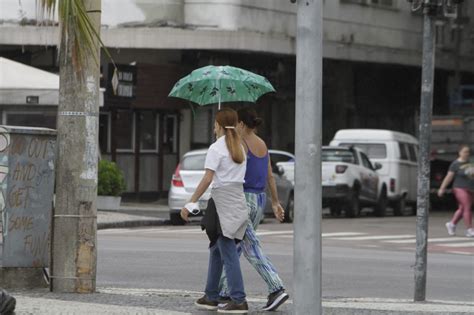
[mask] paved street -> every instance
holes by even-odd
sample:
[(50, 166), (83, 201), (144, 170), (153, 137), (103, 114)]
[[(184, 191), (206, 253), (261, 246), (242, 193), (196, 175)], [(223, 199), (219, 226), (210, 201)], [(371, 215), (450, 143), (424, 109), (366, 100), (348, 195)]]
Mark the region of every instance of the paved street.
[[(323, 296), (327, 298), (345, 297), (354, 298), (358, 297), (412, 299), (413, 291), (413, 274), (416, 216), (378, 218), (366, 217), (355, 219), (336, 218), (323, 220)], [(207, 271), (208, 243), (204, 234), (196, 224), (190, 226), (103, 230), (99, 232), (98, 286), (112, 291), (116, 288), (136, 288), (138, 294), (167, 294), (176, 290), (188, 291), (197, 296), (203, 288)], [(462, 236), (448, 237), (444, 225), (450, 213), (438, 212), (432, 214), (430, 221), (430, 236), (427, 299), (432, 300), (471, 301), (474, 294), (474, 240)], [(258, 229), (265, 250), (278, 269), (291, 295), (292, 291), (293, 246), (293, 226), (289, 224), (279, 224), (272, 220), (268, 220)], [(263, 304), (267, 293), (263, 282), (249, 264), (243, 259), (244, 278), (247, 293), (255, 304)], [(187, 299), (188, 305), (181, 305), (176, 309), (188, 311), (194, 309)], [(458, 235), (465, 232), (460, 229)]]

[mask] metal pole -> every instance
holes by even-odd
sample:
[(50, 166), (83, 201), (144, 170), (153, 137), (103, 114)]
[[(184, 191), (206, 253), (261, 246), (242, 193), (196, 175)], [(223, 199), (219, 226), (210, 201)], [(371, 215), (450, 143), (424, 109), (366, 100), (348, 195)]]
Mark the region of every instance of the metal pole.
[(323, 0), (307, 0), (298, 2), (297, 17), (296, 104), (296, 126), (295, 131), (296, 173), (295, 206), (296, 206), (294, 226), (294, 315), (305, 315), (309, 314), (318, 315), (322, 314), (321, 293), (321, 277), (322, 271), (321, 264), (321, 220), (322, 216), (321, 163), (322, 115), (322, 23)]
[[(99, 44), (96, 39), (94, 50), (95, 57), (91, 55), (84, 64), (79, 75), (75, 73), (74, 60), (75, 32), (70, 32), (69, 36), (62, 35), (60, 58), (60, 81), (57, 136), (58, 153), (57, 158), (56, 191), (56, 199), (53, 217), (53, 228), (51, 272), (51, 290), (55, 292), (86, 293), (94, 292), (96, 287), (97, 235), (97, 212), (96, 208), (98, 157), (99, 80)], [(94, 27), (98, 33), (100, 26), (101, 0), (82, 0)]]
[(430, 204), (429, 203), (430, 171), (431, 129), (433, 94), (434, 73), (435, 63), (435, 38), (433, 32), (434, 23), (430, 5), (424, 8), (423, 52), (422, 71), (421, 101), (420, 108), (419, 139), (420, 152), (418, 166), (417, 226), (416, 235), (416, 253), (415, 276), (415, 284), (414, 301), (425, 301), (426, 293), (427, 265), (427, 257), (428, 221)]

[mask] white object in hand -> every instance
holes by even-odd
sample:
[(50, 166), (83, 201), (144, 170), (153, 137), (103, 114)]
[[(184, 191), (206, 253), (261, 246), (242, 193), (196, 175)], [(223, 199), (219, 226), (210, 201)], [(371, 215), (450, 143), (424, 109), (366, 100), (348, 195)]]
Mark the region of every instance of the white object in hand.
[(195, 203), (190, 202), (186, 204), (185, 207), (188, 211), (190, 213), (194, 215), (200, 214), (199, 213), (200, 211), (199, 206), (197, 202)]

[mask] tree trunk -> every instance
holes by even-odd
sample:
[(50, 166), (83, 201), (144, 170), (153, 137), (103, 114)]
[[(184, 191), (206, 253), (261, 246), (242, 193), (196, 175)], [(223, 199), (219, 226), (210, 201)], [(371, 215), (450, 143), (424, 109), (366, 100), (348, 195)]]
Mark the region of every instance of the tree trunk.
[[(98, 41), (95, 42), (94, 52), (95, 56), (88, 56), (87, 60), (79, 70), (74, 66), (75, 48), (75, 35), (72, 30), (68, 35), (62, 33), (60, 52), (60, 82), (58, 115), (56, 195), (56, 202), (53, 216), (51, 276), (51, 290), (55, 292), (67, 292), (90, 293), (95, 291), (96, 283), (97, 237), (97, 211), (96, 207), (97, 185), (98, 155), (99, 86), (99, 71), (100, 50)], [(100, 28), (101, 0), (82, 0), (95, 29), (99, 32)]]

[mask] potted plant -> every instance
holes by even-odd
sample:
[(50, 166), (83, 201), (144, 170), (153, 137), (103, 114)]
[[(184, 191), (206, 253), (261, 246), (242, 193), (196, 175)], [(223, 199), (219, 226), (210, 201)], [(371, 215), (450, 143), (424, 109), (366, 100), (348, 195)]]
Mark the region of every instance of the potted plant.
[(125, 190), (125, 183), (123, 175), (121, 171), (114, 162), (106, 160), (100, 160), (98, 170), (98, 188), (97, 209), (102, 210), (119, 210), (120, 206), (122, 192)]

